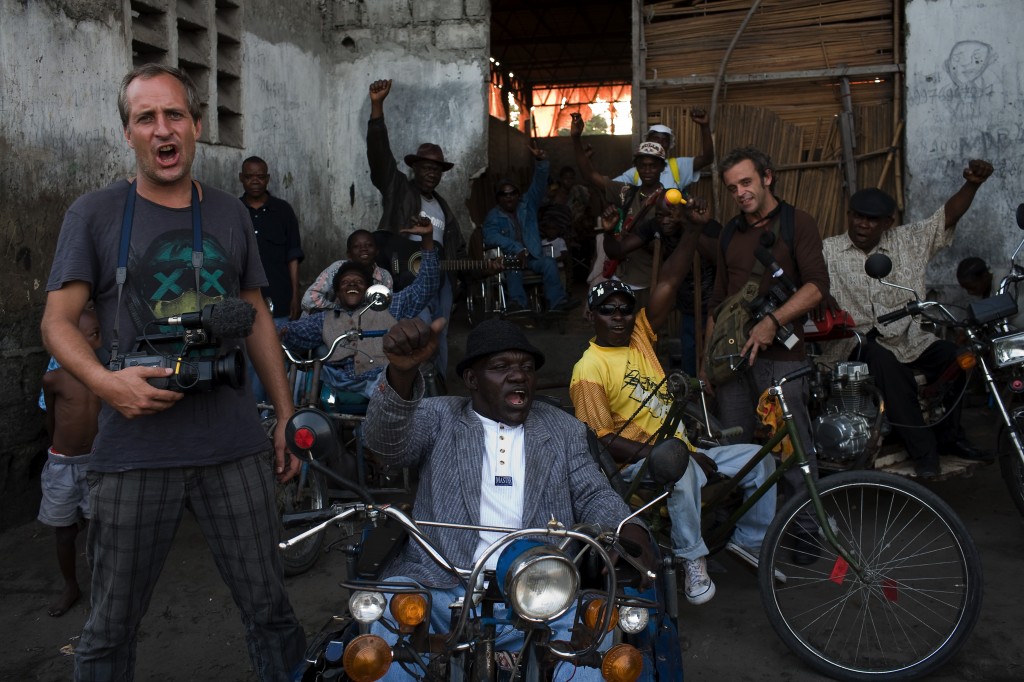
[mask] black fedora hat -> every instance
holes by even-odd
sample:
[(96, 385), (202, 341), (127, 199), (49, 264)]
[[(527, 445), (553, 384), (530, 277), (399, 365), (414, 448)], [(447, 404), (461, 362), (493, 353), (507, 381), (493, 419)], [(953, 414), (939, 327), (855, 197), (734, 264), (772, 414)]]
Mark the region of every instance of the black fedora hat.
[(417, 163), (423, 161), (430, 161), (439, 164), (444, 172), (454, 167), (454, 163), (446, 161), (441, 147), (432, 143), (424, 143), (420, 145), (415, 154), (409, 154), (404, 157), (404, 162), (411, 167)]
[(891, 217), (896, 210), (896, 202), (888, 193), (876, 188), (868, 188), (857, 191), (850, 197), (849, 204), (851, 210), (867, 217)]
[(515, 324), (504, 320), (493, 318), (482, 322), (470, 332), (467, 338), (466, 355), (456, 366), (456, 372), (461, 377), (464, 373), (476, 360), (493, 354), (511, 350), (519, 350), (533, 355), (537, 369), (541, 368), (546, 360), (543, 353), (529, 342), (523, 330)]

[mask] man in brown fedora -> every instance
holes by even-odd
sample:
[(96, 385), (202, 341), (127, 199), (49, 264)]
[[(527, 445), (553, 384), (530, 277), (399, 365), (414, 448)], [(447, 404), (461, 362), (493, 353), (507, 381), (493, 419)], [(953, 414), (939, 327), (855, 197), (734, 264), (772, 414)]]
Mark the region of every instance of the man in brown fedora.
[[(445, 160), (441, 147), (432, 143), (422, 143), (414, 154), (405, 155), (404, 161), (412, 170), (412, 179), (400, 172), (392, 151), (384, 118), (383, 104), (391, 89), (392, 80), (377, 80), (369, 86), (371, 109), (367, 132), (367, 152), (372, 182), (382, 195), (382, 212), (377, 234), (392, 233), (382, 246), (382, 252), (397, 251), (404, 257), (395, 259), (400, 265), (408, 262), (408, 256), (417, 250), (414, 245), (410, 248), (405, 236), (399, 234), (399, 230), (408, 227), (414, 217), (427, 216), (435, 229), (433, 237), (443, 259), (466, 258), (466, 245), (456, 217), (445, 200), (435, 190), (445, 172), (455, 165)], [(455, 272), (441, 278), (440, 288), (421, 315), (426, 322), (450, 315), (455, 285)], [(446, 332), (442, 332), (441, 342), (434, 360), (439, 375), (443, 377), (447, 366)], [(402, 285), (403, 272), (395, 272), (395, 281), (399, 289)]]

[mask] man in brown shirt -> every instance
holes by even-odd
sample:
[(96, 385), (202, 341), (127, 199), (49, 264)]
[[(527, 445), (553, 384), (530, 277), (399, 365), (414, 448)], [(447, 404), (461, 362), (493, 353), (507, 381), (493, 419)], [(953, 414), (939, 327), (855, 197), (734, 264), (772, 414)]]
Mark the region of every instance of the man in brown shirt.
[[(750, 278), (756, 262), (755, 251), (763, 245), (796, 288), (787, 301), (751, 328), (740, 352), (748, 357), (747, 366), (730, 381), (713, 387), (718, 398), (719, 414), (723, 427), (741, 426), (744, 430), (742, 439), (748, 441), (753, 437), (757, 400), (772, 380), (806, 365), (808, 361), (803, 342), (803, 322), (807, 313), (816, 307), (829, 288), (828, 271), (822, 253), (822, 243), (817, 224), (809, 214), (787, 205), (773, 194), (774, 173), (768, 156), (753, 147), (731, 151), (720, 163), (720, 177), (742, 212), (722, 230), (714, 291), (709, 303), (706, 339), (712, 338), (718, 306), (728, 297), (740, 291)], [(815, 472), (816, 467), (807, 408), (807, 383), (803, 379), (785, 384), (784, 392), (795, 417), (805, 450)], [(778, 328), (791, 323), (798, 341), (789, 349), (774, 340)], [(802, 485), (801, 472), (793, 468), (781, 482), (787, 497)], [(759, 293), (764, 294), (773, 284), (771, 268), (765, 268), (760, 277)]]

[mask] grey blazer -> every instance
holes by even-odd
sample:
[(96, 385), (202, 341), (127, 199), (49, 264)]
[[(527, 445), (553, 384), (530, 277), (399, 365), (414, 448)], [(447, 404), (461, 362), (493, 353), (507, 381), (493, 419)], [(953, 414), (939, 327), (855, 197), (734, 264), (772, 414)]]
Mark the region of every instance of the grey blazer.
[[(418, 468), (419, 478), (413, 513), (414, 519), (473, 524), (480, 524), (481, 468), (484, 435), (482, 426), (467, 397), (447, 397), (422, 398), (422, 379), (417, 380), (414, 399), (406, 402), (384, 382), (370, 402), (364, 425), (364, 442), (388, 464)], [(525, 426), (526, 479), (523, 516), (526, 526), (544, 526), (552, 516), (568, 528), (579, 521), (597, 523), (612, 528), (630, 513), (626, 504), (613, 490), (588, 451), (584, 425), (560, 409), (544, 403), (534, 402)], [(385, 571), (385, 575), (410, 577), (429, 587), (452, 587), (457, 582), (437, 565), (414, 543), (409, 543)], [(464, 530), (429, 528), (425, 532), (449, 560), (462, 569), (471, 567), (478, 535)]]

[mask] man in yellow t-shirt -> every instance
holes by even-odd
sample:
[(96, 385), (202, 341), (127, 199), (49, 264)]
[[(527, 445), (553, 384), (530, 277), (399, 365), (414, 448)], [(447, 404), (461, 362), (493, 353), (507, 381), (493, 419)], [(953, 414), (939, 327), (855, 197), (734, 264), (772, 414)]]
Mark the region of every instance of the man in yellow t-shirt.
[[(654, 350), (657, 336), (654, 330), (662, 325), (674, 305), (676, 290), (689, 269), (699, 230), (689, 229), (662, 269), (647, 308), (636, 309), (636, 297), (627, 285), (613, 279), (596, 285), (588, 295), (596, 335), (574, 368), (569, 390), (577, 417), (588, 425), (622, 468), (627, 480), (637, 473), (650, 449), (650, 443), (667, 415), (671, 397), (662, 384), (665, 374)], [(702, 604), (713, 598), (716, 589), (706, 570), (707, 547), (701, 536), (700, 513), (700, 488), (708, 481), (700, 466), (690, 465), (676, 484), (668, 505), (672, 526), (671, 534), (675, 555), (682, 560), (685, 571), (685, 593), (689, 603)], [(762, 497), (739, 522), (728, 547), (742, 558), (755, 564), (762, 538), (775, 513), (775, 496), (770, 492)], [(722, 474), (735, 475), (758, 450), (757, 446), (745, 444), (712, 448), (702, 452), (712, 459)], [(741, 482), (747, 496), (774, 472), (774, 460), (765, 458)], [(676, 433), (692, 449), (685, 433)]]

